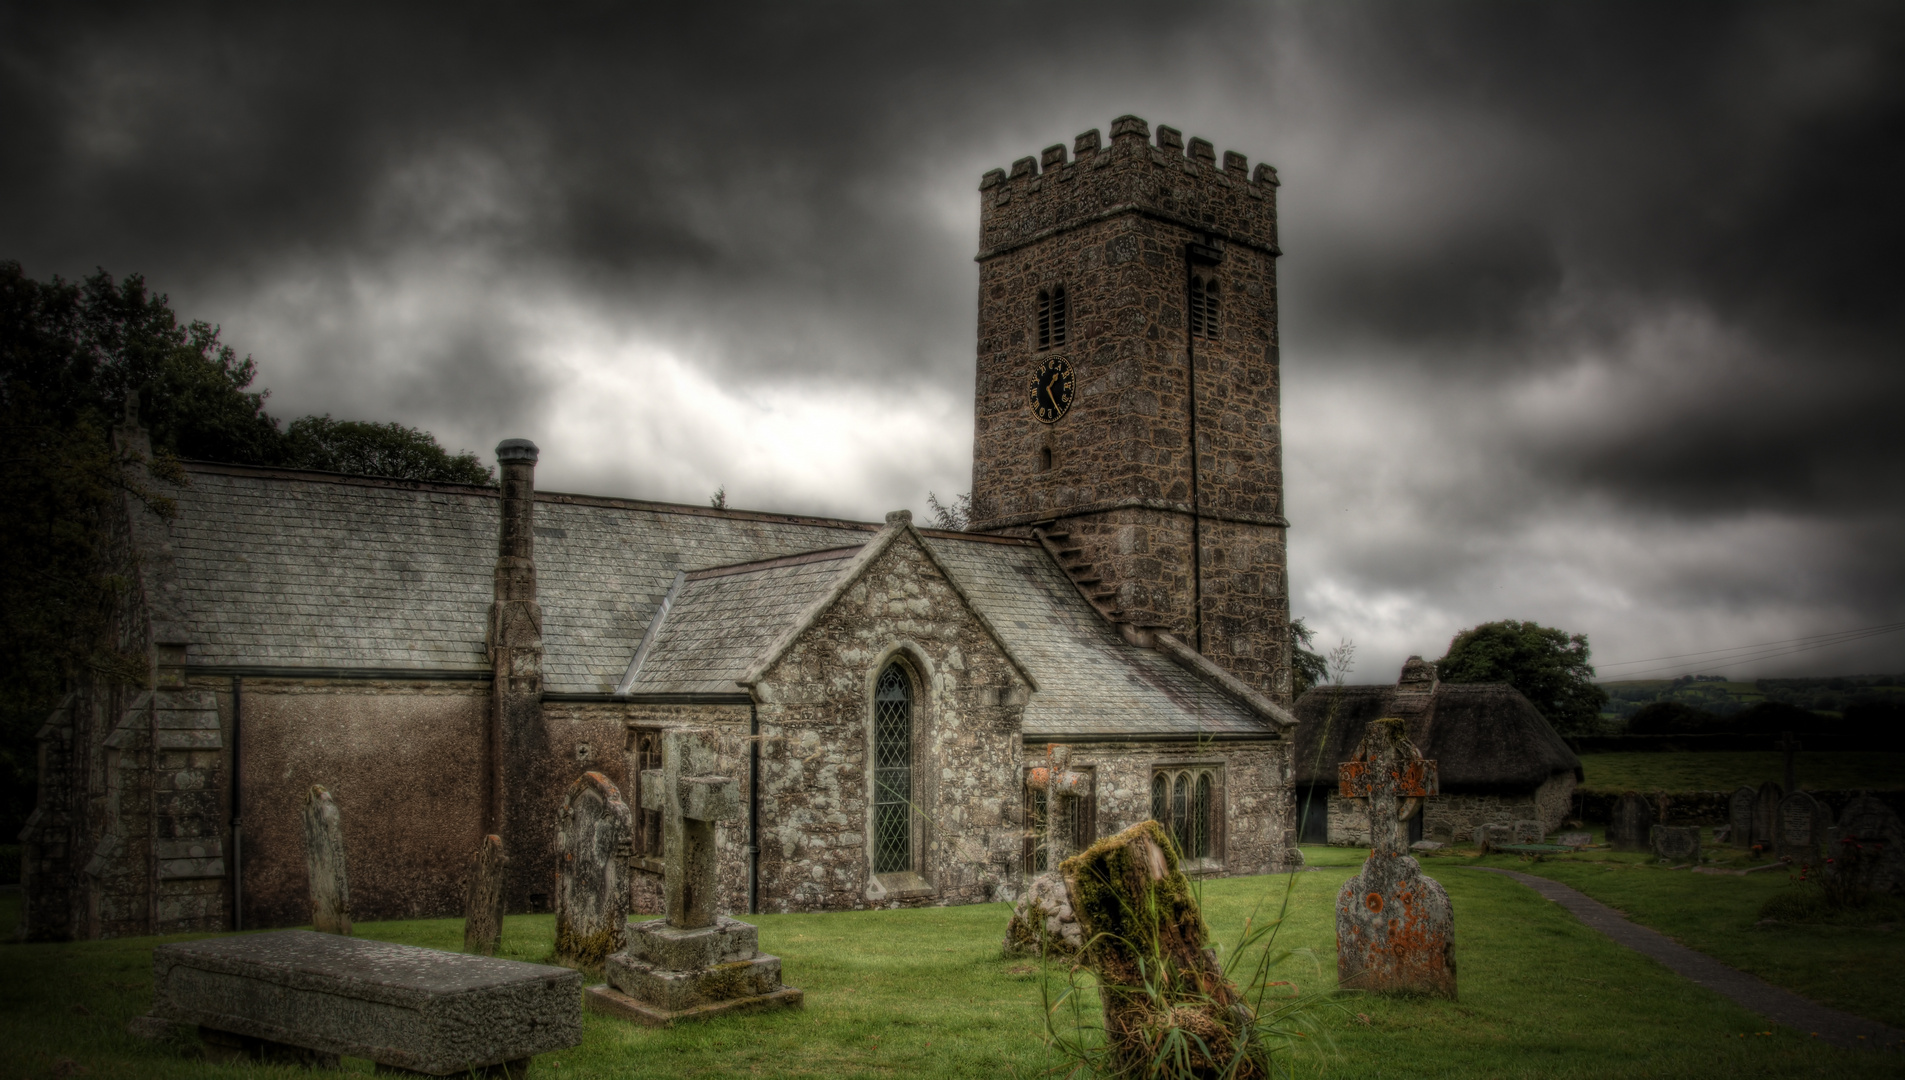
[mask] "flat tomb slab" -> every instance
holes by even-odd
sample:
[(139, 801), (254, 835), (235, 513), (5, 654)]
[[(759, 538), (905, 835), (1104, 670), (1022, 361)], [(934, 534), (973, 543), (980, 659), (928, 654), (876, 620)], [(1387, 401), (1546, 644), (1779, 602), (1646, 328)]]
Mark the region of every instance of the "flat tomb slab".
[(798, 988), (784, 986), (765, 994), (704, 1003), (677, 1010), (664, 1009), (632, 997), (607, 984), (588, 987), (583, 996), (590, 1012), (660, 1028), (672, 1027), (676, 1022), (706, 1019), (720, 1015), (786, 1008), (801, 1008), (804, 993)]
[(574, 1046), (581, 1042), (580, 973), (564, 968), (303, 931), (284, 931), (162, 945), (154, 949), (155, 1016), (243, 1036), (352, 1057), (433, 1075), (451, 1075)]

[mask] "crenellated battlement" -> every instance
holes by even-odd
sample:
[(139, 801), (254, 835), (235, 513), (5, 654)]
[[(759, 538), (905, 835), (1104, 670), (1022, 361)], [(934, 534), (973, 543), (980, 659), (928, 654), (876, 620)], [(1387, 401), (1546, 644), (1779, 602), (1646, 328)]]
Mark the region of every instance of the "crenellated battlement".
[(981, 182), (982, 206), (980, 261), (1003, 254), (1065, 229), (1124, 213), (1139, 213), (1203, 232), (1214, 239), (1277, 254), (1275, 190), (1279, 183), (1275, 168), (1260, 163), (1252, 173), (1245, 154), (1225, 150), (1220, 161), (1212, 142), (1196, 136), (1186, 141), (1179, 130), (1160, 124), (1153, 142), (1150, 126), (1140, 117), (1125, 115), (1111, 122), (1109, 146), (1104, 144), (1096, 128), (1076, 136), (1069, 152), (1062, 142), (983, 175)]

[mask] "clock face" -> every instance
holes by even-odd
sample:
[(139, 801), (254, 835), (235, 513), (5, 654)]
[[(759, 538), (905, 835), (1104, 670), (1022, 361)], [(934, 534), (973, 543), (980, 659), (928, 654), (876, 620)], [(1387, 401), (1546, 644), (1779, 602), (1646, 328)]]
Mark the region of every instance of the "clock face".
[(1031, 380), (1031, 406), (1036, 417), (1045, 424), (1053, 423), (1063, 417), (1073, 402), (1074, 394), (1074, 377), (1067, 360), (1062, 357), (1049, 357), (1036, 368)]

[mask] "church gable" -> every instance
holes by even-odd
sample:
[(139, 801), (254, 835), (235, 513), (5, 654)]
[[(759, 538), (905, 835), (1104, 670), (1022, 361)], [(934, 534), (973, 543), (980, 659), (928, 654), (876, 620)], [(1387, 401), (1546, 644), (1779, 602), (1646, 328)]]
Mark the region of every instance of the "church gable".
[(1019, 720), (1033, 684), (904, 518), (896, 515), (883, 534), (861, 551), (746, 677), (755, 694), (760, 732), (761, 906), (767, 910), (810, 910), (901, 903), (964, 903), (991, 900), (1010, 887), (1020, 840), (1017, 822)]

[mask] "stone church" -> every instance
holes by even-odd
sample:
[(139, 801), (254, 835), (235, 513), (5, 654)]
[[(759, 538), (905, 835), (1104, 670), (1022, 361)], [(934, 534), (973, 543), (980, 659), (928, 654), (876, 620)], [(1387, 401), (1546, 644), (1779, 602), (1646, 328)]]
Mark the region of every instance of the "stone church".
[[(330, 789), (344, 816), (353, 914), (359, 920), (458, 914), (469, 858), (486, 832), (505, 838), (512, 911), (548, 910), (553, 891), (556, 809), (577, 777), (599, 771), (637, 808), (640, 770), (657, 767), (661, 731), (686, 724), (720, 732), (723, 769), (740, 781), (746, 816), (721, 828), (723, 905), (736, 913), (956, 904), (1009, 898), (1065, 852), (1148, 817), (1165, 821), (1197, 873), (1227, 875), (1282, 870), (1298, 860), (1278, 393), (1275, 170), (1131, 116), (982, 177), (973, 516), (965, 532), (920, 529), (903, 510), (871, 523), (537, 491), (535, 445), (503, 441), (494, 489), (190, 462), (165, 518), (128, 499), (116, 523), (116, 557), (131, 588), (116, 625), (122, 647), (150, 658), (146, 684), (87, 683), (64, 700), (42, 729), (39, 804), (23, 834), (28, 937), (46, 939), (293, 925), (309, 921), (299, 807), (313, 784)], [(658, 907), (659, 823), (638, 809), (631, 852), (638, 909)], [(143, 461), (145, 437), (134, 416), (114, 434), (121, 454)]]

